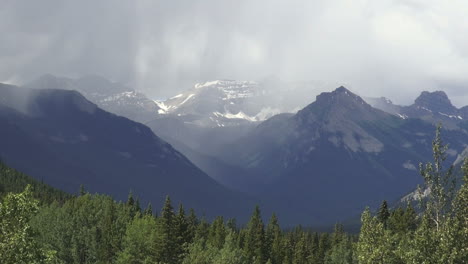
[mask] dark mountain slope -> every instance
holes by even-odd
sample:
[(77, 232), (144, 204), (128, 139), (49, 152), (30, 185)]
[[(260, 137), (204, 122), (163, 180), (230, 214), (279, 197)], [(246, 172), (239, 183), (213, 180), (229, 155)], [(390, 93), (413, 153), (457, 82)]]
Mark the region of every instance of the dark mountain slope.
[[(259, 125), (255, 130), (246, 137), (232, 145), (230, 153), (220, 156), (227, 162), (255, 172), (255, 178), (241, 179), (256, 185), (258, 192), (276, 203), (288, 219), (301, 218), (319, 221), (335, 221), (341, 217), (359, 212), (366, 205), (397, 198), (411, 190), (420, 180), (417, 170), (418, 163), (431, 159), (431, 145), (434, 129), (432, 125), (416, 119), (403, 119), (371, 107), (358, 96), (341, 87), (330, 93), (324, 93), (318, 96), (316, 101), (293, 116), (281, 115), (272, 118)], [(460, 152), (467, 141), (466, 134), (459, 131), (451, 131), (446, 137), (450, 138), (452, 159)]]
[(0, 134), (0, 155), (6, 163), (55, 187), (74, 193), (82, 183), (90, 191), (112, 194), (118, 199), (125, 199), (130, 189), (139, 196), (144, 203), (150, 201), (159, 205), (166, 195), (170, 195), (176, 203), (182, 201), (186, 206), (194, 208), (211, 216), (221, 214), (230, 216), (248, 214), (251, 204), (239, 194), (230, 191), (215, 182), (167, 143), (155, 136), (149, 128), (143, 125), (101, 110), (75, 91), (53, 90), (32, 90), (4, 85), (0, 85), (0, 120), (2, 127)]

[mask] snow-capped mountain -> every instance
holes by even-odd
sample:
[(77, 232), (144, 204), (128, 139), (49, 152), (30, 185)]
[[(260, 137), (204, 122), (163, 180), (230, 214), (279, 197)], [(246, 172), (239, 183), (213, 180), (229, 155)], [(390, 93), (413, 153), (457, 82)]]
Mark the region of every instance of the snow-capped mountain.
[(56, 89), (75, 90), (79, 92), (89, 100), (105, 110), (118, 115), (123, 116), (138, 122), (146, 122), (156, 118), (160, 109), (158, 105), (152, 100), (142, 93), (119, 83), (112, 82), (102, 77), (95, 75), (87, 75), (77, 79), (58, 77), (47, 74), (25, 85), (26, 87), (40, 89)]
[(263, 82), (249, 81), (221, 80), (216, 80), (196, 84), (190, 89), (164, 101), (158, 101), (156, 102), (161, 109), (159, 113), (163, 115), (170, 115), (184, 121), (184, 122), (204, 127), (217, 127), (236, 126), (248, 123), (252, 123), (263, 121), (275, 115), (282, 113), (294, 113), (311, 102), (318, 93), (323, 91), (330, 90), (334, 87), (330, 84), (322, 82), (285, 83), (278, 80), (268, 80)]
[(294, 109), (284, 109), (279, 106), (269, 105), (265, 97), (272, 96), (268, 92), (260, 83), (252, 81), (216, 80), (197, 84), (192, 88), (165, 101), (157, 101), (158, 106), (162, 109), (158, 113), (180, 117), (186, 122), (201, 126), (216, 127), (233, 126), (249, 122), (255, 122), (262, 121), (276, 114), (287, 111), (290, 111)]

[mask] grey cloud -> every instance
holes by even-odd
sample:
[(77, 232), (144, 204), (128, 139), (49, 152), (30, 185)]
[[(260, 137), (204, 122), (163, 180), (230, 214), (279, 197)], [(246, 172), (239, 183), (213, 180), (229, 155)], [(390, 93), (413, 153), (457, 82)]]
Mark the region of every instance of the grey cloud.
[(195, 82), (221, 78), (261, 80), (272, 76), (285, 80), (322, 80), (344, 83), (357, 93), (373, 96), (386, 96), (396, 102), (408, 104), (423, 90), (445, 89), (458, 106), (468, 104), (468, 37), (468, 24), (464, 23), (468, 5), (467, 1), (457, 0), (448, 2), (433, 0), (384, 0), (380, 1), (358, 0), (313, 1), (309, 0), (154, 0), (126, 1), (122, 0), (84, 1), (39, 1), (5, 0), (6, 4), (0, 13), (0, 32), (6, 41), (0, 42), (0, 81), (21, 82), (46, 72), (62, 75), (76, 76), (88, 73), (100, 74), (113, 80), (129, 83), (155, 97), (169, 96), (189, 87)]

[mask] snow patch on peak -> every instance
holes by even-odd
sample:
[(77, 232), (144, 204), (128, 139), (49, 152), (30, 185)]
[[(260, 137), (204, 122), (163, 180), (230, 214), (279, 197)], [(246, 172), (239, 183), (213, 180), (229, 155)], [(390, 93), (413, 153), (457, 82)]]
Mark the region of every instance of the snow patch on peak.
[(153, 100), (153, 101), (160, 109), (158, 111), (159, 114), (167, 114), (170, 109), (170, 107), (168, 106), (162, 101)]
[(223, 117), (229, 119), (242, 119), (254, 122), (257, 121), (255, 117), (250, 116), (246, 114), (241, 111), (236, 114), (228, 113), (223, 114), (219, 112), (214, 112), (213, 114), (218, 117)]
[(409, 117), (407, 115), (398, 113), (396, 114), (402, 119), (406, 119)]
[(456, 119), (463, 120), (463, 118), (461, 116), (457, 115), (450, 115), (445, 113), (439, 112), (438, 112), (439, 114), (447, 117)]
[(218, 80), (214, 80), (216, 81), (210, 81), (203, 83), (199, 83), (195, 84), (194, 88), (199, 89), (205, 87), (213, 86), (218, 84), (222, 81)]
[(186, 97), (188, 98), (184, 98), (186, 99), (182, 102), (181, 102), (179, 106), (184, 104), (194, 96), (195, 96), (195, 94), (191, 94)]
[(179, 94), (177, 95), (170, 98), (171, 99), (175, 99), (183, 96), (183, 94)]

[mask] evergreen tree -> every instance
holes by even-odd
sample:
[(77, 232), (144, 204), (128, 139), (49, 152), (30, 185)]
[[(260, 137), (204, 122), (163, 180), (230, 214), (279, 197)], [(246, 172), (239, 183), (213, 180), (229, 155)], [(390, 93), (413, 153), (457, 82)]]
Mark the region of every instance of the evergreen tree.
[(237, 246), (237, 242), (235, 240), (235, 234), (233, 231), (229, 231), (225, 239), (224, 245), (217, 255), (214, 257), (213, 262), (215, 264), (249, 264), (245, 259), (242, 253), (242, 250)]
[(198, 219), (193, 208), (191, 208), (190, 211), (189, 215), (187, 219), (187, 238), (189, 243), (191, 243), (193, 240), (196, 234), (198, 225), (199, 223)]
[(385, 200), (384, 200), (381, 205), (378, 212), (377, 217), (377, 218), (383, 225), (386, 230), (387, 227), (387, 223), (389, 216), (390, 218), (390, 213), (388, 207), (387, 201)]
[(408, 231), (412, 231), (416, 230), (417, 226), (417, 215), (415, 210), (411, 203), (408, 202), (406, 209), (403, 216), (403, 220), (406, 226), (406, 230)]
[(138, 197), (135, 201), (135, 204), (133, 210), (135, 213), (140, 215), (141, 217), (141, 208), (139, 199)]
[(278, 223), (278, 220), (275, 214), (273, 214), (270, 219), (266, 231), (266, 251), (268, 255), (268, 259), (270, 260), (271, 264), (280, 264), (283, 258), (282, 249), (281, 242), (282, 244), (282, 234), (281, 229)]
[(237, 232), (238, 230), (237, 231), (237, 226), (236, 219), (235, 218), (232, 218), (228, 219), (228, 220), (226, 224), (227, 229), (233, 232)]
[(175, 217), (174, 225), (175, 231), (174, 229), (176, 240), (175, 247), (174, 252), (175, 250), (175, 254), (179, 259), (179, 263), (182, 259), (183, 255), (185, 252), (185, 248), (188, 244), (190, 241), (189, 242), (188, 225), (187, 220), (185, 215), (185, 211), (182, 204), (180, 204), (179, 207), (178, 213)]
[(154, 216), (153, 215), (152, 204), (150, 203), (149, 202), (146, 209), (145, 209), (143, 214), (146, 215)]
[(224, 245), (226, 234), (226, 230), (223, 217), (217, 217), (213, 222), (210, 227), (208, 240), (211, 245), (215, 248), (220, 249), (222, 249)]
[(248, 261), (254, 264), (262, 264), (267, 261), (265, 251), (265, 240), (264, 225), (262, 220), (260, 211), (259, 206), (256, 206), (248, 224), (246, 234), (243, 250), (247, 260)]
[(80, 185), (79, 195), (82, 196), (86, 194), (86, 192), (83, 184)]
[(295, 244), (293, 258), (292, 264), (307, 264), (310, 257), (309, 255), (310, 253), (308, 246), (307, 236), (305, 232), (301, 232), (301, 235), (299, 241)]
[(331, 245), (332, 247), (341, 243), (341, 242), (344, 238), (345, 234), (343, 225), (338, 223), (334, 225), (334, 231), (332, 235), (332, 243)]
[(348, 237), (345, 236), (339, 243), (334, 245), (331, 249), (327, 255), (325, 259), (325, 264), (352, 264), (353, 262), (353, 249), (352, 244)]
[(159, 247), (160, 253), (160, 257), (161, 257), (160, 261), (164, 263), (177, 263), (178, 259), (179, 259), (177, 245), (176, 247), (177, 242), (177, 238), (175, 232), (175, 228), (174, 221), (175, 215), (171, 203), (170, 196), (166, 196), (166, 200), (161, 212), (161, 217), (159, 218), (160, 224), (160, 231), (162, 235), (162, 241), (160, 249)]
[(136, 207), (137, 205), (135, 199), (134, 199), (132, 190), (129, 191), (131, 192), (129, 192), (126, 204), (128, 208), (129, 212), (129, 215), (133, 218), (136, 214), (137, 212)]
[(318, 263), (324, 263), (325, 257), (330, 247), (329, 242), (329, 234), (327, 233), (321, 233), (319, 237), (318, 251), (317, 254), (318, 259)]
[(315, 263), (320, 263), (321, 261), (319, 254), (319, 239), (320, 241), (319, 234), (316, 232), (314, 232), (311, 237), (311, 249), (312, 255), (311, 257), (312, 261), (310, 262)]

